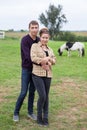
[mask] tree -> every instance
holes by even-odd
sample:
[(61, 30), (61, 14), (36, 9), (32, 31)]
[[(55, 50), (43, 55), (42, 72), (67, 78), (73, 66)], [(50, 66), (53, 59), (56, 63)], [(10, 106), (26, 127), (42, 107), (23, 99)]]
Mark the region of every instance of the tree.
[(61, 28), (64, 22), (65, 24), (67, 21), (66, 16), (65, 18), (65, 14), (62, 14), (62, 6), (60, 5), (59, 4), (57, 8), (56, 6), (50, 4), (48, 11), (46, 9), (45, 13), (47, 14), (41, 13), (41, 15), (39, 17), (40, 22), (48, 28), (52, 39), (55, 39), (53, 38), (57, 37), (58, 33), (59, 33)]

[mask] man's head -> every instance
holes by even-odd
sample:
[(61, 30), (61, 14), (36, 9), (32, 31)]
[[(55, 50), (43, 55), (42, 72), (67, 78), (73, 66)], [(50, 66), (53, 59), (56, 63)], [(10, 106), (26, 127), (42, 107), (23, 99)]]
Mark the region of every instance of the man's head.
[(29, 23), (29, 32), (31, 36), (36, 36), (39, 30), (39, 25), (37, 21), (33, 20)]

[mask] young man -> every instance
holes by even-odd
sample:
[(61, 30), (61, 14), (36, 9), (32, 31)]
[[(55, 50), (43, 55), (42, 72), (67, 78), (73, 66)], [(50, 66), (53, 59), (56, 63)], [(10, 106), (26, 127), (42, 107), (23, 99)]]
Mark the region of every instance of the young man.
[(37, 36), (39, 29), (39, 25), (37, 21), (31, 21), (29, 24), (29, 34), (28, 34), (22, 38), (21, 43), (21, 51), (22, 67), (21, 83), (21, 91), (19, 96), (17, 100), (14, 112), (13, 119), (15, 121), (19, 121), (19, 112), (20, 110), (26, 95), (28, 90), (29, 90), (28, 103), (28, 117), (34, 120), (37, 120), (36, 116), (33, 113), (33, 107), (34, 97), (35, 89), (32, 79), (32, 64), (30, 56), (30, 50), (33, 43), (38, 43), (40, 39)]

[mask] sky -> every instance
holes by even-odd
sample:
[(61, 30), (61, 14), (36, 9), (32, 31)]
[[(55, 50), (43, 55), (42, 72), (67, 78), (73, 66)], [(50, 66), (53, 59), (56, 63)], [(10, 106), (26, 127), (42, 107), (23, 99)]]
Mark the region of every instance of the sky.
[(68, 22), (65, 24), (62, 25), (64, 26), (60, 29), (63, 30), (82, 31), (87, 30), (87, 0), (0, 0), (0, 30), (7, 30), (11, 29), (18, 30), (24, 29), (22, 30), (28, 30), (28, 25), (31, 20), (37, 20), (39, 22), (40, 26), (40, 28), (44, 26), (44, 25), (41, 24), (38, 18), (39, 18), (40, 14), (43, 13), (45, 14), (45, 11), (48, 10), (50, 4), (52, 4), (56, 6), (57, 7), (58, 5), (62, 5), (62, 13), (65, 14), (66, 17)]

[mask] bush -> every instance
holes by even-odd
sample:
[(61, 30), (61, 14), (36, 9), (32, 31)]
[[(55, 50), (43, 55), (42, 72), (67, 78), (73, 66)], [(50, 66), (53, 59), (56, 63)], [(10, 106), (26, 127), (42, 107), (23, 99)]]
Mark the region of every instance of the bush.
[(64, 32), (60, 32), (57, 37), (56, 35), (54, 38), (55, 41), (72, 41), (73, 42), (78, 41), (87, 42), (87, 37), (85, 36), (77, 36), (74, 34), (68, 31)]

